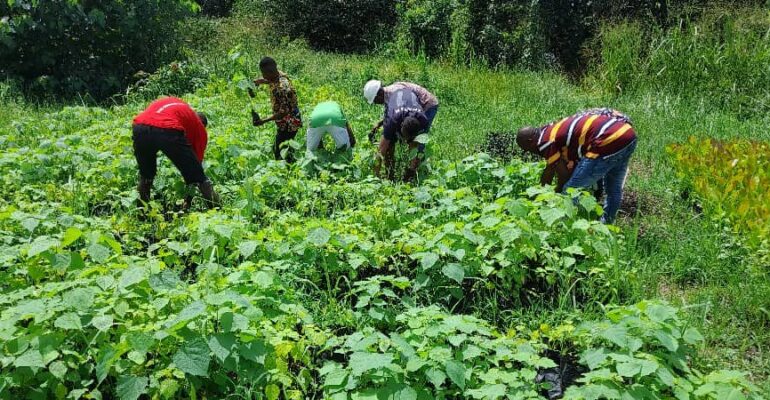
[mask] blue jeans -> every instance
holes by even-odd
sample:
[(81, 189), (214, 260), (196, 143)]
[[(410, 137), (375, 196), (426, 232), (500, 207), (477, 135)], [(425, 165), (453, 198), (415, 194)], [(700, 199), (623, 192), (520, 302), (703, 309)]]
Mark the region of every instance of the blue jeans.
[(635, 140), (618, 152), (605, 158), (590, 159), (586, 158), (581, 159), (571, 177), (564, 187), (565, 193), (568, 188), (586, 189), (593, 186), (600, 180), (604, 180), (604, 184), (606, 195), (602, 220), (605, 223), (613, 223), (621, 204), (624, 183), (628, 169), (629, 161), (637, 146), (637, 141)]
[[(437, 105), (425, 111), (424, 113), (427, 119), (427, 128), (420, 133), (426, 134), (429, 133), (432, 127), (433, 123), (438, 111), (439, 106)], [(418, 152), (425, 152), (425, 144), (418, 144)]]
[(428, 126), (423, 133), (429, 133), (431, 129), (434, 120), (437, 114), (439, 106), (437, 105), (425, 111), (424, 113), (428, 121)]

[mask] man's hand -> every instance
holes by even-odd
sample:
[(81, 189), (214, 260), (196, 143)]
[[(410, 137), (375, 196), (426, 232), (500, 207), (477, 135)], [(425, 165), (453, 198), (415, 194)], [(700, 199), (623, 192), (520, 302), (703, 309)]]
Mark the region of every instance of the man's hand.
[(255, 92), (254, 91), (250, 86), (247, 90), (248, 94), (251, 98), (255, 98), (256, 96)]
[(260, 78), (255, 80), (252, 82), (256, 85), (254, 86), (259, 86), (264, 84), (268, 84), (269, 83), (266, 79), (262, 78)]
[(262, 120), (253, 120), (252, 122), (254, 127), (259, 127), (265, 124), (268, 121)]

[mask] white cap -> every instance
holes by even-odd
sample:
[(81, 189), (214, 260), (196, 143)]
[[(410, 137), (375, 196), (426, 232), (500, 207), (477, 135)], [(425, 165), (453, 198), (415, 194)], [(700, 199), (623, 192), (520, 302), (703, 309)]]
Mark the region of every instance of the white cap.
[(382, 82), (378, 80), (371, 80), (367, 82), (364, 88), (364, 96), (369, 104), (373, 104), (374, 100), (382, 86)]

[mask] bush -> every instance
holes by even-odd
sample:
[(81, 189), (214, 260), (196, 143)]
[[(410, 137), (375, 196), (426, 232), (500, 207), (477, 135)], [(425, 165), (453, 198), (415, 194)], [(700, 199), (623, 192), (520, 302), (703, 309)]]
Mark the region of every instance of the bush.
[(89, 95), (97, 99), (103, 99), (117, 92), (126, 85), (133, 74), (140, 70), (151, 71), (175, 55), (177, 50), (176, 29), (179, 21), (190, 14), (196, 4), (189, 0), (159, 1), (155, 0), (86, 2), (57, 0), (42, 2), (19, 1), (13, 2), (0, 2), (0, 57), (0, 75), (22, 78), (27, 89), (33, 94), (49, 96)]
[(342, 2), (334, 0), (265, 0), (263, 4), (268, 14), (282, 31), (293, 38), (306, 38), (310, 45), (316, 49), (349, 52), (371, 50), (387, 36), (388, 30), (392, 30), (396, 16), (394, 3), (390, 0), (363, 0)]
[(232, 0), (196, 0), (201, 8), (201, 12), (206, 15), (216, 17), (221, 17), (229, 15), (233, 7), (234, 1)]
[(670, 146), (669, 152), (672, 156), (679, 176), (703, 203), (705, 211), (716, 218), (726, 218), (735, 225), (737, 230), (747, 234), (750, 242), (756, 245), (770, 237), (770, 195), (767, 190), (770, 183), (770, 172), (767, 167), (770, 163), (770, 146), (766, 143), (739, 141), (728, 143), (713, 142), (709, 140), (698, 140), (692, 137), (687, 144)]

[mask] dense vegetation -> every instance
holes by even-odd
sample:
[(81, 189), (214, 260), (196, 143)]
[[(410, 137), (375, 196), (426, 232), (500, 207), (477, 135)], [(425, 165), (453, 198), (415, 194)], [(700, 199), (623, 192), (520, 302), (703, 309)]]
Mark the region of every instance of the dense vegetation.
[(87, 1), (0, 1), (0, 77), (20, 79), (29, 92), (50, 100), (64, 96), (91, 96), (97, 99), (103, 99), (121, 91), (131, 82), (134, 74), (141, 71), (151, 72), (179, 55), (178, 24), (198, 6), (191, 0), (146, 0), (125, 2), (116, 0), (95, 2)]
[[(765, 209), (745, 202), (763, 202), (766, 155), (758, 143), (769, 141), (767, 105), (765, 10), (724, 15), (700, 13), (696, 22), (653, 30), (638, 22), (598, 25), (601, 57), (579, 87), (554, 72), (490, 71), (482, 62), (459, 68), (438, 52), (439, 63), (382, 45), (385, 55), (359, 56), (319, 53), (300, 42), (282, 39), (271, 23), (255, 17), (252, 1), (237, 2), (231, 20), (186, 20), (185, 59), (165, 66), (130, 89), (120, 105), (108, 107), (33, 105), (12, 82), (0, 87), (0, 399), (15, 398), (244, 398), (545, 398), (546, 386), (537, 376), (556, 364), (568, 365), (582, 375), (568, 390), (566, 398), (758, 398), (769, 390), (770, 299)], [(271, 54), (294, 80), (305, 115), (320, 100), (340, 101), (360, 139), (382, 112), (361, 100), (361, 85), (370, 78), (412, 80), (431, 88), (442, 101), (419, 186), (396, 185), (370, 177), (373, 147), (365, 142), (352, 154), (325, 154), (288, 166), (270, 160), (271, 126), (255, 129), (249, 125), (247, 88), (262, 55)], [(642, 139), (633, 163), (619, 229), (596, 223), (597, 204), (586, 195), (578, 205), (535, 185), (540, 166), (516, 158), (504, 163), (481, 153), (491, 132), (501, 138), (520, 125), (544, 123), (577, 110), (598, 105), (611, 105), (631, 115)], [(185, 188), (169, 161), (162, 160), (153, 211), (143, 219), (135, 210), (136, 167), (131, 153), (130, 120), (152, 97), (178, 93), (211, 117), (207, 170), (225, 199), (221, 211), (178, 213)], [(268, 96), (262, 90), (254, 103), (260, 113), (268, 114)]]

